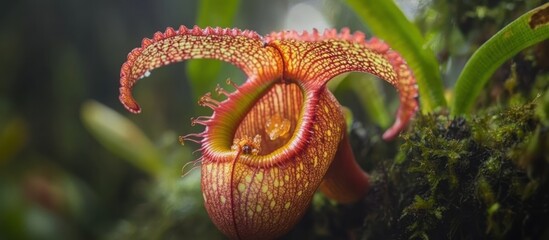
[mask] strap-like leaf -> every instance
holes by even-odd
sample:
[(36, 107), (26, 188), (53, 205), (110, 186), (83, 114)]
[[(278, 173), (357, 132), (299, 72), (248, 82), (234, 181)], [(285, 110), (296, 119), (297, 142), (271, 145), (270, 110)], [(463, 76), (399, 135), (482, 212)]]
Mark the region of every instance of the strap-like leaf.
[(456, 83), (455, 90), (455, 99), (453, 103), (452, 113), (455, 115), (466, 113), (471, 107), (485, 84), (488, 80), (501, 64), (522, 50), (534, 44), (549, 38), (549, 2), (523, 15), (502, 29), (480, 47), (473, 55), (466, 64)]
[(443, 107), (447, 105), (443, 94), (443, 88), (437, 61), (434, 54), (431, 49), (425, 47), (425, 42), (419, 30), (414, 24), (409, 21), (392, 0), (377, 1), (375, 0), (347, 0), (347, 2), (357, 14), (376, 35), (385, 41), (394, 49), (400, 53), (409, 64), (416, 78), (420, 93), (421, 107), (423, 112), (428, 112), (438, 107)]
[(133, 123), (125, 117), (106, 106), (94, 101), (90, 101), (83, 104), (81, 111), (82, 121), (92, 135), (96, 137), (103, 145), (114, 153), (151, 175), (157, 177), (161, 176), (163, 167), (161, 160), (163, 156), (155, 147), (149, 138)]

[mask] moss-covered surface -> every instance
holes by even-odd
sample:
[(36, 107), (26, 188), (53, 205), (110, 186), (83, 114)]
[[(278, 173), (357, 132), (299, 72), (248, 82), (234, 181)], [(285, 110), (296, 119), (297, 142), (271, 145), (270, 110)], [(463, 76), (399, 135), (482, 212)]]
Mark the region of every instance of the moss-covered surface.
[[(543, 95), (530, 103), (514, 107), (494, 109), (482, 112), (469, 119), (450, 117), (444, 113), (418, 115), (407, 133), (403, 134), (401, 142), (384, 142), (378, 137), (382, 131), (375, 127), (355, 124), (351, 133), (355, 152), (359, 160), (370, 159), (364, 167), (370, 170), (373, 186), (367, 197), (354, 205), (342, 205), (328, 199), (321, 194), (316, 194), (302, 221), (283, 239), (543, 239), (549, 238), (549, 124), (548, 117), (549, 95)], [(211, 229), (209, 237), (213, 239), (222, 238), (203, 214), (193, 215), (189, 226), (189, 219), (181, 219), (172, 214), (167, 214), (172, 207), (161, 203), (170, 201), (152, 198), (151, 203), (143, 206), (129, 222), (119, 225), (109, 237), (113, 239), (141, 237), (146, 240), (152, 236), (168, 239), (174, 236), (204, 236), (205, 229)], [(190, 201), (174, 195), (166, 197), (182, 203)], [(195, 203), (194, 208), (203, 208)], [(168, 219), (163, 222), (157, 219)]]
[(386, 171), (373, 172), (374, 186), (364, 203), (367, 209), (362, 230), (364, 238), (373, 239), (406, 239), (410, 238), (435, 239), (483, 239), (487, 238), (506, 239), (537, 239), (549, 237), (549, 188), (548, 175), (549, 157), (545, 150), (549, 141), (549, 128), (541, 123), (536, 114), (536, 104), (532, 103), (503, 110), (497, 109), (484, 112), (471, 119), (453, 118), (443, 114), (420, 115), (409, 132), (403, 135), (404, 143), (401, 147), (401, 151), (395, 162), (385, 164)]

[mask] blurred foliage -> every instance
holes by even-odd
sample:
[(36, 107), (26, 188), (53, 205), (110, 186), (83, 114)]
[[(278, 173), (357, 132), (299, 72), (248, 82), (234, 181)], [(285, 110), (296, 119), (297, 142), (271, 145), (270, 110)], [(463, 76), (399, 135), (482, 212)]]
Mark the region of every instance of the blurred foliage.
[(344, 76), (341, 81), (333, 80), (329, 83), (328, 82), (330, 88), (335, 94), (354, 93), (359, 100), (359, 104), (364, 110), (369, 120), (375, 124), (383, 128), (388, 128), (391, 123), (391, 118), (385, 102), (387, 98), (383, 94), (382, 84), (388, 84), (372, 75), (368, 75), (359, 73), (351, 73)]
[(3, 128), (0, 131), (0, 167), (5, 164), (17, 154), (24, 146), (27, 140), (27, 127), (25, 122), (21, 118), (13, 117), (15, 118), (9, 119), (3, 124)]
[[(261, 34), (279, 30), (285, 26), (301, 31), (312, 23), (286, 22), (286, 13), (301, 4), (307, 4), (335, 28), (348, 27), (370, 33), (370, 26), (361, 22), (359, 8), (350, 8), (340, 1), (259, 0), (216, 1), (95, 1), (7, 1), (0, 10), (0, 70), (2, 76), (0, 90), (0, 239), (137, 239), (222, 238), (207, 216), (202, 204), (198, 171), (193, 160), (199, 157), (195, 147), (180, 146), (176, 135), (201, 131), (191, 127), (189, 118), (206, 112), (196, 104), (197, 97), (228, 77), (239, 83), (244, 80), (243, 74), (233, 66), (221, 62), (219, 69), (208, 70), (212, 65), (207, 60), (196, 60), (189, 64), (179, 64), (155, 70), (148, 81), (138, 84), (134, 93), (145, 111), (138, 117), (126, 113), (118, 101), (118, 79), (120, 66), (132, 48), (139, 46), (141, 39), (167, 27), (202, 25), (226, 26), (254, 30)], [(475, 1), (425, 0), (415, 4), (398, 1), (406, 17), (416, 23), (427, 47), (433, 50), (439, 63), (444, 86), (453, 86), (466, 60), (477, 47), (518, 16), (541, 4), (541, 0), (515, 1)], [(350, 134), (355, 155), (377, 183), (387, 181), (396, 154), (401, 165), (412, 163), (398, 148), (399, 142), (386, 143), (381, 140), (382, 129), (390, 123), (398, 103), (391, 89), (379, 81), (373, 81), (360, 74), (350, 74), (333, 90), (340, 101), (351, 110)], [(475, 107), (480, 110), (493, 105), (516, 107), (533, 101), (539, 122), (547, 126), (549, 119), (548, 45), (546, 41), (514, 56), (496, 71)], [(338, 205), (317, 194), (303, 220), (286, 238), (346, 239), (368, 236), (387, 228), (373, 229), (378, 224), (393, 223), (370, 220), (400, 215), (399, 208), (384, 194), (385, 185), (376, 185), (369, 199), (351, 206)], [(481, 156), (486, 170), (496, 166), (490, 160), (511, 159), (518, 167), (504, 161), (515, 187), (524, 187), (524, 192), (508, 191), (509, 196), (530, 198), (519, 201), (531, 201), (542, 185), (528, 184), (534, 180), (545, 181), (547, 168), (540, 159), (547, 159), (547, 127), (536, 127), (514, 134), (517, 126), (487, 118), (487, 113), (481, 122), (489, 131), (501, 129), (500, 134), (481, 133), (475, 140), (496, 144), (488, 147), (498, 154)], [(524, 213), (501, 200), (495, 189), (494, 174), (473, 183), (482, 195), (476, 197), (486, 210), (485, 215), (475, 221), (487, 221), (482, 230), (494, 235), (516, 225), (512, 213)], [(399, 190), (408, 197), (405, 219), (420, 215), (435, 221), (450, 210), (428, 194), (418, 194), (412, 188)], [(420, 190), (437, 189), (442, 181), (453, 182), (457, 190), (462, 188), (460, 174), (450, 172), (441, 182), (434, 177)], [(447, 149), (427, 153), (461, 158), (466, 152), (453, 150), (452, 146)], [(399, 233), (410, 234), (429, 232), (425, 225), (408, 226)], [(441, 118), (432, 115), (433, 120), (417, 130), (428, 131), (429, 124), (440, 125)], [(461, 163), (445, 158), (450, 166), (459, 168)], [(500, 148), (498, 144), (521, 143), (511, 148)], [(370, 208), (388, 210), (377, 213)], [(388, 21), (382, 16), (378, 20)], [(513, 176), (520, 176), (519, 182)]]
[(419, 89), (421, 103), (423, 112), (430, 112), (437, 108), (446, 106), (446, 102), (443, 95), (443, 86), (435, 56), (431, 49), (426, 47), (425, 41), (419, 30), (413, 23), (409, 21), (396, 4), (392, 1), (371, 1), (347, 0), (349, 4), (369, 28), (378, 36), (384, 40), (406, 60), (415, 75)]
[[(217, 26), (227, 28), (233, 27), (233, 23), (237, 12), (240, 0), (226, 0), (222, 1), (210, 0), (201, 0), (199, 3), (199, 7), (197, 12), (196, 25), (204, 28), (208, 26)], [(213, 91), (215, 84), (215, 79), (218, 79), (222, 64), (219, 60), (202, 60), (200, 61), (189, 61), (187, 69), (187, 73), (192, 84), (194, 97), (198, 97), (204, 94), (204, 93)]]
[(86, 102), (82, 107), (82, 120), (90, 132), (108, 149), (114, 153), (127, 160), (137, 167), (153, 176), (158, 177), (162, 175), (161, 170), (163, 166), (160, 161), (163, 157), (152, 143), (144, 134), (141, 130), (130, 121), (122, 116), (118, 113), (99, 103), (95, 102)]

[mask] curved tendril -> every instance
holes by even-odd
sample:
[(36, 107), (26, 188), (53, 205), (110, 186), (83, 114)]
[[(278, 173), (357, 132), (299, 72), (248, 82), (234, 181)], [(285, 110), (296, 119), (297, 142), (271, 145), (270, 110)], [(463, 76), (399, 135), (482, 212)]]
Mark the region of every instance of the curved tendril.
[(233, 64), (243, 70), (250, 79), (274, 79), (281, 74), (281, 61), (277, 51), (271, 48), (265, 48), (262, 38), (256, 33), (252, 31), (226, 28), (209, 28), (202, 29), (196, 26), (191, 29), (182, 26), (177, 30), (168, 27), (164, 33), (159, 32), (155, 33), (153, 39), (143, 39), (141, 47), (135, 49), (128, 54), (128, 59), (122, 66), (120, 77), (120, 100), (130, 112), (139, 113), (141, 109), (131, 94), (131, 89), (138, 80), (149, 75), (152, 70), (168, 64), (189, 59), (208, 58), (222, 60)]
[(289, 79), (299, 79), (309, 86), (318, 87), (322, 86), (328, 81), (337, 75), (346, 72), (358, 71), (372, 74), (392, 84), (399, 92), (401, 104), (397, 114), (397, 118), (392, 127), (385, 132), (383, 138), (387, 140), (394, 138), (402, 130), (418, 108), (417, 96), (418, 92), (414, 76), (401, 56), (397, 53), (391, 50), (387, 44), (375, 38), (366, 41), (364, 33), (359, 32), (351, 33), (345, 28), (339, 33), (334, 29), (327, 30), (322, 34), (315, 30), (311, 33), (305, 32), (299, 34), (294, 31), (272, 33), (265, 38), (268, 45), (276, 47), (281, 52), (284, 62), (284, 78)]
[[(200, 144), (203, 195), (206, 209), (214, 222), (226, 235), (236, 238), (276, 237), (288, 231), (302, 216), (318, 186), (324, 181), (322, 189), (329, 195), (338, 195), (337, 200), (344, 202), (354, 202), (365, 194), (369, 185), (368, 177), (355, 162), (345, 131), (345, 121), (338, 102), (325, 86), (331, 78), (343, 72), (356, 71), (371, 73), (391, 83), (399, 91), (401, 104), (395, 124), (383, 135), (386, 140), (395, 137), (410, 119), (417, 108), (417, 90), (414, 77), (401, 57), (378, 39), (365, 40), (364, 34), (358, 32), (351, 34), (347, 28), (341, 31), (327, 30), (321, 35), (315, 30), (311, 33), (282, 32), (273, 33), (261, 39), (255, 32), (219, 28), (193, 29), (181, 27), (178, 31), (168, 28), (165, 33), (156, 33), (153, 39), (144, 39), (141, 48), (134, 49), (122, 67), (121, 76), (120, 99), (129, 111), (137, 113), (140, 109), (130, 92), (136, 81), (160, 66), (193, 58), (212, 58), (230, 62), (243, 70), (250, 77), (241, 87), (227, 79), (227, 84), (236, 88), (232, 93), (218, 86), (215, 92), (226, 97), (223, 101), (214, 100), (211, 93), (206, 93), (199, 101), (200, 105), (212, 108), (215, 112), (210, 116), (190, 119), (192, 125), (205, 125), (205, 130), (200, 133), (188, 134), (180, 137), (181, 143), (188, 141)], [(264, 144), (282, 137), (288, 140)]]

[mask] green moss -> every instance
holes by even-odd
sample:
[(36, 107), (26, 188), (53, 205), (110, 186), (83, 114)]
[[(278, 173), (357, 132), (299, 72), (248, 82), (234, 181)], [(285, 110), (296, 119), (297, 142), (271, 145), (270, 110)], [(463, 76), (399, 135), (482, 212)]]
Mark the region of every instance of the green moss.
[(549, 210), (548, 154), (543, 151), (549, 141), (549, 129), (538, 120), (535, 102), (505, 110), (499, 109), (488, 110), (470, 119), (452, 118), (442, 113), (418, 116), (410, 132), (403, 135), (404, 142), (401, 147), (401, 151), (393, 165), (387, 166), (388, 171), (374, 173), (376, 181), (374, 189), (366, 201), (376, 206), (368, 209), (364, 227), (364, 237), (375, 239), (389, 238), (454, 239), (475, 239), (494, 238), (498, 239), (539, 238), (548, 234)]

